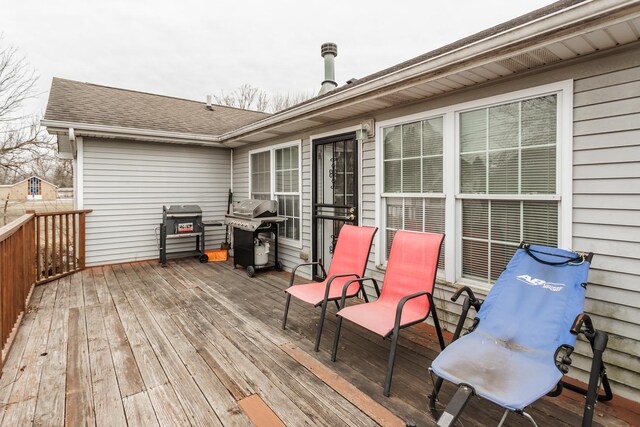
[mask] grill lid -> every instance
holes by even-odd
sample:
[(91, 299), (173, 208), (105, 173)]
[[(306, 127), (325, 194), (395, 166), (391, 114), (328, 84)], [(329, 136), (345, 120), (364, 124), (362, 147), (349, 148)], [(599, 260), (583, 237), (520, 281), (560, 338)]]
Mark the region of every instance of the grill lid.
[(231, 216), (242, 218), (252, 218), (276, 216), (278, 208), (278, 202), (274, 200), (268, 200), (248, 199), (246, 200), (234, 203), (232, 210)]
[(168, 208), (163, 205), (163, 210), (167, 216), (172, 216), (170, 215), (179, 216), (187, 216), (185, 215), (201, 216), (202, 212), (201, 208), (197, 205), (172, 205)]

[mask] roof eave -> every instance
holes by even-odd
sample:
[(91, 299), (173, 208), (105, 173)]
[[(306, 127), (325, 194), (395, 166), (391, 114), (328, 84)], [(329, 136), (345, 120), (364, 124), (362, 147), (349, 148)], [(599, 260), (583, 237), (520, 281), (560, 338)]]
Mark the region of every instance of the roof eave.
[(224, 146), (219, 136), (166, 131), (144, 129), (93, 124), (51, 120), (46, 118), (41, 120), (41, 124), (46, 127), (49, 133), (61, 133), (66, 134), (70, 128), (73, 128), (76, 136), (89, 136), (107, 138), (115, 138), (131, 140), (164, 142), (169, 143), (214, 146)]

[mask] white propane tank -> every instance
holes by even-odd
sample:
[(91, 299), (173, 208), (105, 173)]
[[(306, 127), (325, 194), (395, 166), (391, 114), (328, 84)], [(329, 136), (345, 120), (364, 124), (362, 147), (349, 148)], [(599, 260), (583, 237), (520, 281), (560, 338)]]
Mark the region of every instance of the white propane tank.
[(254, 258), (255, 266), (262, 266), (267, 264), (268, 262), (269, 246), (269, 242), (262, 239), (256, 238), (254, 244)]

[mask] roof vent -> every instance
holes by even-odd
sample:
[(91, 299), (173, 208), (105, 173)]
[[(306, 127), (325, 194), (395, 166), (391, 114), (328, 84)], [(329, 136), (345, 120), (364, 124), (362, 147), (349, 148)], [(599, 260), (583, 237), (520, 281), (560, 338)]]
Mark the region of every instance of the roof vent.
[(321, 55), (324, 59), (324, 79), (320, 90), (319, 95), (322, 95), (336, 88), (337, 84), (335, 80), (335, 69), (334, 60), (337, 55), (337, 45), (334, 43), (324, 43), (321, 47)]
[(206, 109), (212, 111), (213, 111), (212, 100), (212, 95), (207, 95), (206, 105)]

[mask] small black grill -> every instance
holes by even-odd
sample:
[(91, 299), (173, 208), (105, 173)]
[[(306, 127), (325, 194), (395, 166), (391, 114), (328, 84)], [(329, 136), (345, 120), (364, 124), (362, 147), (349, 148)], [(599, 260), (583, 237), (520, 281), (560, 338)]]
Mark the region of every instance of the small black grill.
[[(278, 201), (268, 200), (248, 199), (234, 204), (231, 213), (225, 216), (225, 223), (233, 227), (234, 268), (238, 265), (245, 267), (249, 277), (253, 277), (258, 269), (275, 268), (278, 272), (283, 268), (278, 258), (278, 225), (286, 220), (286, 218), (277, 216)], [(264, 253), (266, 238), (273, 238), (275, 260), (272, 264), (268, 262), (268, 258)]]
[[(202, 219), (202, 211), (200, 207), (196, 205), (173, 205), (168, 208), (163, 205), (163, 221), (160, 227), (159, 255), (162, 266), (166, 266), (166, 262), (168, 258), (174, 258), (192, 256), (198, 256), (201, 262), (207, 262), (209, 258), (205, 254), (205, 225)], [(167, 253), (167, 241), (171, 239), (180, 238), (192, 238), (195, 237), (195, 250), (191, 251), (184, 251)]]

